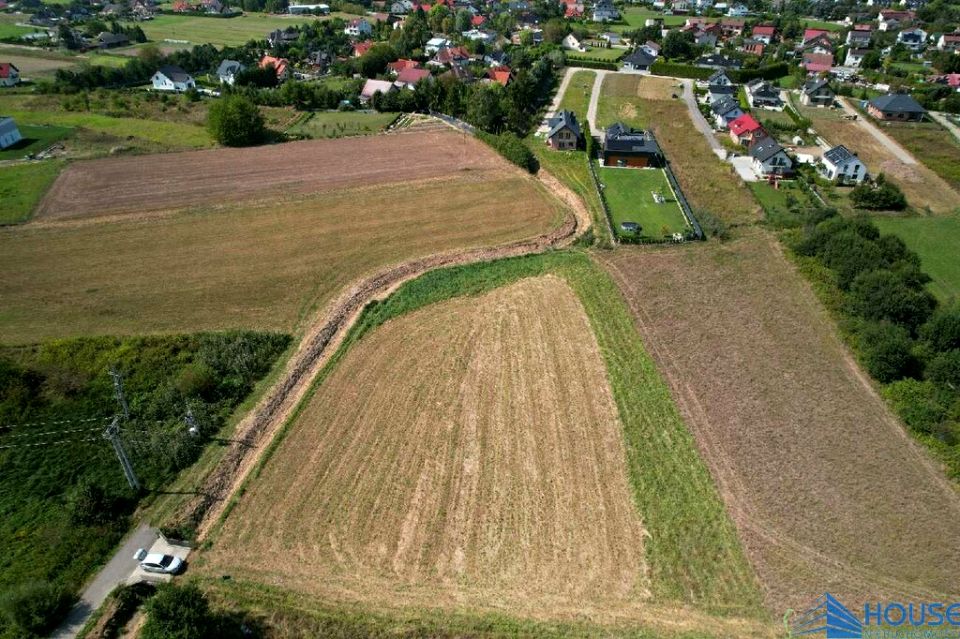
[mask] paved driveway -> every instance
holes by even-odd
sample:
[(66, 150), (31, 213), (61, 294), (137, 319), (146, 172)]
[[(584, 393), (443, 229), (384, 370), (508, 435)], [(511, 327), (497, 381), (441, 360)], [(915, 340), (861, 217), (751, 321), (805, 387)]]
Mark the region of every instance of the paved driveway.
[(847, 114), (853, 115), (857, 115), (856, 122), (860, 128), (873, 137), (879, 142), (898, 159), (905, 164), (912, 165), (916, 165), (917, 161), (909, 152), (889, 137), (861, 114), (848, 104), (845, 98), (838, 98), (838, 100)]
[(587, 118), (592, 134), (597, 135), (602, 143), (604, 137), (604, 132), (601, 128), (597, 126), (596, 118), (603, 80), (610, 71), (606, 70), (596, 70), (596, 75), (587, 112)]
[(688, 107), (690, 118), (694, 125), (706, 139), (712, 150), (720, 159), (726, 159), (726, 151), (713, 134), (713, 129), (700, 111), (696, 99), (693, 89), (693, 81), (688, 79), (683, 79), (682, 81), (684, 88), (683, 93), (683, 97)]
[(752, 167), (752, 158), (748, 156), (738, 156), (730, 159), (730, 161), (739, 176), (746, 182), (753, 182), (758, 181), (758, 178)]

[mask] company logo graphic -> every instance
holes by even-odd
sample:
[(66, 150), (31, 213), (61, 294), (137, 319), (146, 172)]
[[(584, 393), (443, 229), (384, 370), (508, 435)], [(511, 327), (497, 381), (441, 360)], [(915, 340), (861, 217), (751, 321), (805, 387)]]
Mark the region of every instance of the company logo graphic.
[(810, 608), (790, 619), (790, 612), (785, 620), (790, 637), (816, 637), (826, 639), (885, 639), (896, 638), (909, 639), (960, 638), (960, 602), (948, 604), (939, 602), (925, 603), (864, 603), (862, 618), (855, 614), (830, 593), (824, 593)]
[(825, 632), (826, 639), (863, 639), (863, 626), (861, 621), (848, 609), (831, 594), (826, 593), (818, 598), (815, 605), (800, 615), (790, 626), (791, 636), (797, 637)]

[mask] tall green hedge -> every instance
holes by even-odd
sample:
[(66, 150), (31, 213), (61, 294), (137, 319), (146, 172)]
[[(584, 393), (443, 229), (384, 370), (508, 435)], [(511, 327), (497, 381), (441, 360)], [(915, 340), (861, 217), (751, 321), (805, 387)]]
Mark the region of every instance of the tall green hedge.
[(539, 169), (539, 163), (533, 153), (518, 136), (510, 132), (499, 134), (492, 134), (477, 130), (476, 134), (479, 139), (490, 146), (506, 159), (534, 175)]
[(568, 57), (566, 64), (571, 67), (579, 67), (592, 69), (611, 70), (615, 71), (618, 69), (618, 65), (614, 62), (597, 60), (592, 60), (570, 57)]
[(688, 64), (670, 62), (658, 60), (651, 65), (650, 69), (652, 74), (666, 76), (695, 79), (698, 80), (706, 80), (713, 74), (715, 70), (711, 68), (700, 67)]

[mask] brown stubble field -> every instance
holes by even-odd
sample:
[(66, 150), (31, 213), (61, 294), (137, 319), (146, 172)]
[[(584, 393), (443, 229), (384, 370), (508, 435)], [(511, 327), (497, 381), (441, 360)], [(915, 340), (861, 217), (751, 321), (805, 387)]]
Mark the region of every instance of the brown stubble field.
[[(868, 133), (863, 131), (859, 123), (841, 119), (842, 111), (830, 109), (799, 107), (800, 113), (811, 120), (816, 131), (832, 145), (843, 145), (860, 156), (867, 166), (868, 171), (875, 176), (882, 172), (902, 189), (910, 205), (919, 208), (929, 207), (935, 213), (950, 213), (960, 206), (960, 195), (943, 179), (922, 163), (910, 165), (904, 163)], [(881, 131), (890, 132), (881, 127)]]
[(752, 194), (730, 165), (721, 161), (712, 151), (703, 136), (693, 125), (687, 105), (682, 99), (671, 97), (684, 93), (675, 80), (650, 76), (608, 74), (604, 80), (598, 111), (598, 125), (606, 126), (618, 120), (635, 127), (651, 129), (670, 164), (685, 195), (695, 212), (706, 210), (730, 225), (749, 224), (762, 218), (761, 209)]
[(494, 610), (511, 614), (573, 617), (601, 610), (641, 607), (649, 597), (644, 555), (644, 529), (631, 497), (620, 425), (603, 364), (585, 312), (568, 285), (555, 275), (524, 280), (475, 298), (455, 298), (390, 321), (355, 345), (311, 398), (272, 457), (252, 481), (200, 560), (202, 574), (222, 574), (301, 592), (329, 602), (350, 602), (374, 606), (447, 607)]
[[(131, 180), (122, 176), (122, 164), (136, 164), (141, 158), (123, 158), (113, 174), (131, 191), (117, 196), (129, 208), (117, 209), (117, 200), (107, 200), (117, 212), (100, 218), (96, 197), (78, 189), (74, 194), (76, 219), (46, 219), (0, 230), (0, 265), (5, 275), (0, 284), (0, 341), (10, 344), (81, 335), (128, 334), (245, 328), (298, 332), (309, 318), (348, 284), (379, 269), (414, 258), (462, 248), (489, 246), (537, 235), (560, 224), (567, 209), (537, 181), (504, 162), (477, 141), (467, 140), (468, 158), (462, 154), (464, 141), (458, 134), (431, 132), (423, 144), (415, 134), (323, 141), (332, 158), (351, 154), (359, 148), (375, 155), (378, 140), (394, 153), (393, 166), (356, 158), (370, 168), (365, 178), (359, 165), (338, 174), (309, 167), (300, 172), (306, 182), (285, 182), (288, 195), (267, 194), (260, 189), (277, 187), (277, 183), (251, 188), (239, 182), (248, 198), (237, 203), (222, 191), (233, 175), (262, 172), (261, 160), (218, 169), (220, 188), (205, 179), (204, 205), (197, 204), (201, 189), (173, 190), (164, 205), (188, 208), (150, 212), (149, 196), (162, 186), (163, 179)], [(194, 156), (193, 152), (141, 159), (178, 170), (177, 158)], [(265, 148), (271, 153), (295, 158), (296, 144)], [(82, 176), (90, 174), (84, 163), (76, 163)], [(300, 195), (307, 187), (326, 191)]]
[(628, 298), (639, 327), (705, 457), (763, 585), (768, 606), (775, 614), (804, 606), (828, 590), (854, 609), (868, 599), (953, 600), (960, 592), (960, 498), (928, 456), (911, 441), (842, 345), (830, 318), (770, 235), (757, 231), (730, 243), (655, 251), (628, 249), (598, 256)]
[(351, 187), (390, 183), (402, 184), (433, 177), (501, 168), (504, 164), (488, 146), (447, 129), (335, 140), (313, 140), (241, 149), (227, 148), (126, 158), (108, 158), (71, 164), (61, 175), (41, 202), (36, 215), (38, 221), (167, 210), (283, 195), (304, 194)]

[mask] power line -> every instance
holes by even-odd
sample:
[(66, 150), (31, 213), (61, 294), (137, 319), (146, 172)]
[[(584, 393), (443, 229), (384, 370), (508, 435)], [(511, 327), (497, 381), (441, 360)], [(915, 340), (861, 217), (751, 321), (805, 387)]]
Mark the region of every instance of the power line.
[(91, 437), (89, 438), (73, 439), (49, 441), (24, 443), (20, 444), (0, 445), (0, 449), (22, 448), (31, 447), (50, 446), (57, 445), (78, 443), (90, 441), (94, 441), (100, 439), (99, 437)]
[(55, 420), (31, 422), (16, 424), (9, 424), (0, 426), (0, 430), (11, 430), (29, 427), (53, 425), (59, 425), (79, 423), (88, 423), (96, 421), (106, 421), (111, 418), (107, 416), (94, 417), (79, 419)]
[(100, 431), (102, 427), (98, 427), (92, 428), (85, 428), (56, 431), (48, 431), (36, 433), (25, 433), (15, 434), (4, 436), (7, 438), (40, 437), (41, 436), (58, 435), (82, 432)]

